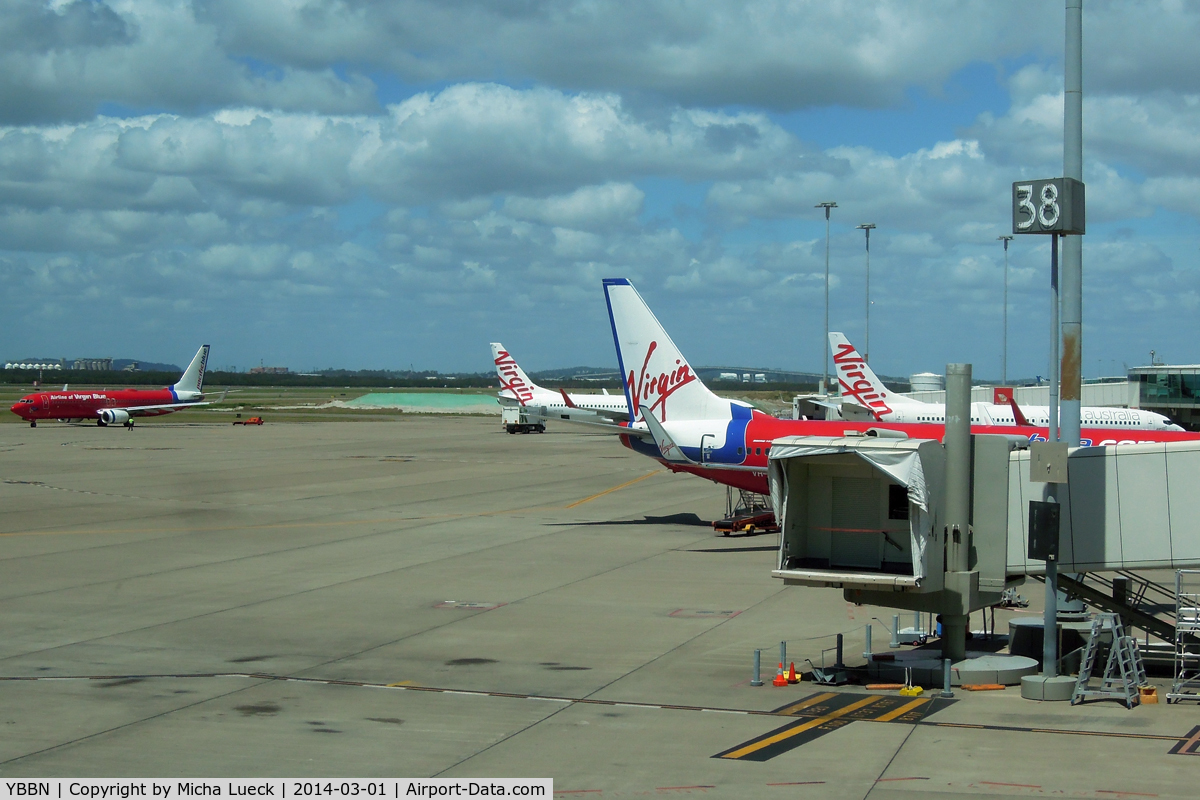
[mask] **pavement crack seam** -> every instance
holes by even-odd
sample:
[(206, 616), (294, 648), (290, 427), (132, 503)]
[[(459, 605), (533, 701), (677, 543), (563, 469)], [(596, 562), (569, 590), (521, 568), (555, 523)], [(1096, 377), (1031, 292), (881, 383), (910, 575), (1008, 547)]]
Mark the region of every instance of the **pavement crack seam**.
[(884, 780), (884, 776), (890, 768), (910, 738), (917, 729), (917, 725), (912, 725), (895, 751), (884, 766), (875, 780), (862, 799), (867, 800), (867, 799), (879, 783)]

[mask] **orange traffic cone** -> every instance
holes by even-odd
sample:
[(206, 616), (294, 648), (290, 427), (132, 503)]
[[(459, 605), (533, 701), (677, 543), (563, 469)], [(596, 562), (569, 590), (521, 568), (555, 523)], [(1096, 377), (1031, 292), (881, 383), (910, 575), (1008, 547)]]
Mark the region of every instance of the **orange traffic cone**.
[(787, 684), (797, 684), (800, 682), (800, 678), (798, 677), (795, 669), (794, 662), (791, 662), (787, 676)]
[(778, 687), (787, 686), (788, 682), (787, 678), (784, 674), (782, 661), (780, 662), (778, 668), (777, 674), (772, 683), (773, 685)]

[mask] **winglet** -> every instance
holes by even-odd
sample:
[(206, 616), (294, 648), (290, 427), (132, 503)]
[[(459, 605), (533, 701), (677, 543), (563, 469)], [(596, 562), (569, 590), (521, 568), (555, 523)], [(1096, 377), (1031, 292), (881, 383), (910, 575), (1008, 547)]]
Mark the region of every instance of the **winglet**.
[(580, 409), (571, 399), (567, 392), (562, 388), (560, 388), (560, 392), (563, 398), (565, 405), (570, 408), (575, 409)]
[(1031, 426), (1032, 424), (1027, 419), (1017, 404), (1015, 398), (1015, 393), (1011, 388), (1005, 387), (995, 387), (994, 392), (993, 403), (996, 405), (1002, 405), (1006, 404), (1010, 406), (1013, 412), (1015, 421), (1018, 426)]
[(647, 425), (664, 460), (674, 463), (697, 464), (687, 457), (669, 435), (653, 412), (647, 413), (650, 409), (643, 409), (642, 419)]

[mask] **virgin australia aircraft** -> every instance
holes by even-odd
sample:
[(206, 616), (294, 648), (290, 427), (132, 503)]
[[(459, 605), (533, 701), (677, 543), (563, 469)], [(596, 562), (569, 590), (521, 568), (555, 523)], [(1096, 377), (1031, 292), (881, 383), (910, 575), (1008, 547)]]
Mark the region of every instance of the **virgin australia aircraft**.
[[(759, 411), (745, 402), (718, 397), (705, 386), (627, 278), (605, 279), (603, 283), (623, 381), (630, 422), (621, 427), (606, 425), (620, 434), (624, 445), (661, 462), (673, 471), (693, 473), (719, 483), (766, 494), (767, 488), (767, 461), (773, 440), (786, 436), (841, 436), (852, 435), (941, 440), (945, 423), (933, 420), (908, 423), (885, 420), (781, 420)], [(1112, 444), (1200, 439), (1200, 435), (1176, 430), (1129, 430), (1128, 438), (1112, 439), (1110, 430), (1084, 429), (1085, 439)], [(973, 423), (971, 432), (1018, 435), (1034, 439), (1046, 439), (1046, 427)]]
[(564, 390), (555, 391), (541, 387), (532, 381), (501, 343), (495, 342), (490, 344), (496, 369), (502, 388), (499, 394), (502, 403), (512, 403), (533, 408), (546, 409), (546, 414), (553, 414), (560, 418), (586, 421), (599, 419), (624, 421), (629, 418), (625, 398), (620, 395), (609, 395), (606, 390), (601, 394), (569, 394)]
[[(842, 399), (839, 410), (843, 418), (862, 418), (893, 422), (945, 422), (945, 404), (926, 403), (891, 392), (876, 375), (843, 333), (831, 331), (829, 338)], [(1081, 420), (1084, 427), (1096, 429), (1138, 431), (1181, 431), (1185, 430), (1163, 415), (1144, 410), (1106, 407), (1082, 407)], [(972, 423), (984, 425), (1029, 426), (1048, 425), (1049, 409), (1045, 406), (1018, 407), (1012, 396), (1007, 394), (1008, 404), (971, 403)], [(1105, 438), (1096, 440), (1096, 444), (1115, 444), (1119, 439)]]

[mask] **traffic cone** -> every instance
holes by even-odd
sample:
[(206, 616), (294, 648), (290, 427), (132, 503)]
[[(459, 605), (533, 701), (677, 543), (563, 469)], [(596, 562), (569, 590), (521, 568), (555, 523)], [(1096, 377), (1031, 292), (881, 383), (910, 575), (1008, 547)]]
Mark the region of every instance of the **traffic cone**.
[(787, 686), (788, 682), (787, 678), (784, 674), (782, 661), (780, 662), (778, 667), (777, 674), (772, 683), (773, 685), (778, 687)]
[(794, 662), (791, 662), (787, 676), (787, 684), (797, 684), (800, 682), (800, 678), (798, 677), (795, 669)]

